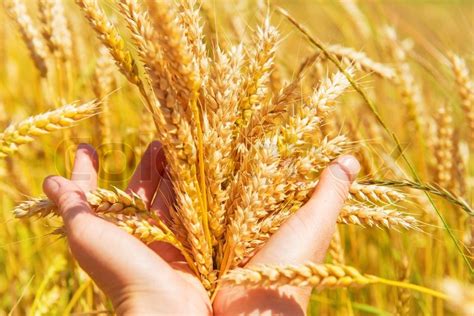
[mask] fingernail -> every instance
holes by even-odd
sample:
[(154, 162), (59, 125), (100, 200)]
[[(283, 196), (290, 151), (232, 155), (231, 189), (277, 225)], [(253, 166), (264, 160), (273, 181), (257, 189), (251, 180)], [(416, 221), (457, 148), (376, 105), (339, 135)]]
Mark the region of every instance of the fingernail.
[(85, 143), (80, 143), (79, 145), (78, 143), (77, 150), (83, 149), (87, 149), (91, 146)]
[(337, 159), (332, 163), (330, 167), (333, 174), (336, 178), (343, 180), (353, 181), (357, 175), (360, 170), (360, 165), (357, 159), (351, 155), (347, 155), (341, 157)]

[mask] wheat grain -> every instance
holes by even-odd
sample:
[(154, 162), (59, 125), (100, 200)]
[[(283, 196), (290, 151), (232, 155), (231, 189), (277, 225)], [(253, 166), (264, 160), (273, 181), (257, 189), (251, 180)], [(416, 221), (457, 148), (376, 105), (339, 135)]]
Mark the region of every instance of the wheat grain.
[(25, 4), (20, 0), (6, 0), (4, 3), (10, 16), (14, 21), (16, 23), (25, 43), (29, 50), (32, 59), (36, 67), (39, 71), (42, 77), (46, 77), (48, 72), (47, 61), (47, 50), (45, 45), (41, 38), (40, 33), (33, 23), (32, 19), (28, 14)]
[(10, 125), (0, 135), (0, 157), (4, 157), (16, 151), (20, 145), (31, 142), (33, 141), (35, 136), (43, 135), (58, 130), (71, 127), (83, 119), (89, 118), (97, 113), (98, 103), (94, 101), (78, 105), (69, 104), (55, 110), (47, 112), (34, 116), (28, 118), (18, 123)]

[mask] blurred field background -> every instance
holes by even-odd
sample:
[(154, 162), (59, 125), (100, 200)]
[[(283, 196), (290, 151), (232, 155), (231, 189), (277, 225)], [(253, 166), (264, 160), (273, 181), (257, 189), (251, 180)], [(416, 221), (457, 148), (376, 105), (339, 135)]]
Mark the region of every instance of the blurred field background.
[[(393, 45), (399, 45), (406, 53), (406, 63), (415, 80), (408, 86), (416, 92), (411, 95), (395, 84), (371, 74), (358, 74), (356, 78), (374, 102), (388, 127), (400, 140), (404, 151), (423, 183), (439, 182), (439, 164), (449, 165), (450, 177), (445, 186), (472, 205), (474, 168), (467, 120), (451, 65), (449, 53), (455, 53), (466, 61), (467, 68), (474, 70), (474, 3), (470, 1), (354, 1), (355, 9), (338, 1), (271, 1), (272, 22), (279, 27), (282, 35), (273, 82), (290, 80), (304, 60), (317, 52), (289, 22), (273, 9), (278, 6), (284, 8), (316, 37), (328, 45), (338, 44), (364, 52), (372, 59), (397, 69), (397, 56), (393, 56)], [(102, 187), (123, 187), (138, 161), (145, 144), (153, 138), (153, 129), (147, 121), (139, 95), (115, 69), (114, 90), (109, 97), (110, 138), (106, 144), (99, 137), (97, 118), (84, 121), (71, 130), (41, 137), (0, 162), (0, 315), (46, 315), (111, 313), (111, 306), (100, 292), (72, 260), (65, 240), (50, 233), (62, 224), (56, 219), (45, 221), (18, 221), (10, 214), (14, 205), (28, 196), (40, 196), (42, 179), (51, 174), (68, 175), (74, 144), (86, 142), (99, 146), (102, 163)], [(447, 289), (457, 299), (447, 302), (422, 294), (383, 285), (374, 285), (359, 289), (330, 290), (313, 294), (309, 315), (456, 315), (474, 312), (472, 265), (473, 225), (470, 217), (459, 208), (441, 199), (433, 197), (437, 208), (446, 221), (453, 235), (449, 235), (432, 205), (421, 191), (409, 190), (410, 198), (400, 210), (414, 215), (425, 224), (418, 230), (364, 228), (349, 226), (339, 227), (345, 262), (364, 272), (396, 280), (403, 280), (441, 290)], [(47, 78), (41, 78), (15, 25), (0, 7), (0, 125), (3, 130), (8, 124), (63, 104), (96, 98), (93, 87), (101, 47), (92, 30), (73, 1), (63, 0), (73, 37), (73, 61)], [(363, 164), (362, 179), (413, 179), (394, 143), (355, 91), (351, 91), (341, 101), (334, 120), (327, 127), (329, 133), (345, 133), (354, 143), (354, 151)], [(237, 42), (251, 32), (265, 9), (262, 3), (254, 1), (210, 1), (203, 1), (203, 16), (208, 25), (208, 39), (219, 43), (227, 41)], [(336, 70), (330, 62), (321, 61), (307, 73), (307, 86), (316, 85), (321, 77)], [(102, 5), (128, 38), (128, 34), (118, 13), (111, 9), (110, 1), (101, 1)], [(26, 1), (35, 25), (40, 25), (36, 0)], [(439, 156), (439, 137), (450, 139), (449, 154)], [(398, 36), (395, 42), (386, 37), (386, 26), (392, 26)], [(421, 99), (409, 99), (419, 92)], [(453, 237), (460, 247), (455, 247)]]

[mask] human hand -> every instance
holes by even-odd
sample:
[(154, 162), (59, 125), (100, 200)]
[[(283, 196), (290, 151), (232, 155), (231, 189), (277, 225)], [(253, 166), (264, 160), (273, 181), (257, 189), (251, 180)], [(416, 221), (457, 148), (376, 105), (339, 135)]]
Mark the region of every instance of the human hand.
[[(250, 266), (258, 264), (301, 264), (309, 261), (322, 262), (326, 254), (327, 248), (334, 233), (337, 217), (348, 195), (350, 186), (360, 169), (358, 161), (353, 156), (344, 156), (339, 158), (323, 171), (318, 184), (310, 200), (285, 222), (281, 227), (255, 255), (249, 261), (245, 266)], [(283, 286), (276, 289), (263, 288), (223, 287), (217, 292), (213, 305), (214, 315), (242, 315), (253, 314), (300, 315), (305, 315), (311, 292), (311, 288), (304, 289), (291, 286)]]
[[(67, 238), (73, 255), (82, 267), (111, 300), (117, 314), (148, 315), (208, 315), (212, 313), (211, 304), (205, 289), (191, 271), (178, 251), (166, 243), (156, 242), (147, 246), (118, 227), (96, 216), (89, 207), (84, 193), (97, 188), (97, 180), (98, 158), (93, 148), (88, 145), (79, 145), (76, 155), (71, 180), (56, 176), (46, 178), (43, 185), (44, 192), (58, 207), (65, 226)], [(167, 207), (172, 204), (172, 194), (171, 185), (164, 175), (165, 159), (159, 143), (154, 141), (147, 149), (128, 186), (128, 191), (132, 191), (141, 196), (151, 209), (164, 219), (169, 215)]]
[[(286, 286), (276, 289), (246, 289), (241, 287), (221, 288), (216, 295), (213, 308), (204, 288), (193, 274), (178, 251), (167, 244), (156, 242), (148, 247), (116, 226), (95, 216), (86, 201), (84, 193), (97, 188), (98, 159), (93, 148), (88, 145), (80, 145), (76, 155), (71, 181), (60, 177), (48, 177), (44, 183), (44, 190), (48, 197), (55, 202), (64, 221), (66, 232), (72, 253), (80, 265), (92, 278), (111, 300), (118, 314), (172, 314), (197, 315), (214, 313), (228, 315), (258, 313), (270, 313), (294, 315), (303, 314), (307, 306), (311, 290)], [(340, 158), (324, 171), (312, 198), (281, 227), (268, 242), (247, 264), (301, 263), (311, 260), (318, 262), (322, 261), (333, 233), (337, 216), (347, 196), (349, 186), (360, 168), (354, 157), (346, 156)], [(157, 215), (165, 219), (169, 215), (167, 206), (172, 205), (171, 183), (163, 176), (165, 159), (158, 142), (150, 144), (127, 189), (139, 194)]]

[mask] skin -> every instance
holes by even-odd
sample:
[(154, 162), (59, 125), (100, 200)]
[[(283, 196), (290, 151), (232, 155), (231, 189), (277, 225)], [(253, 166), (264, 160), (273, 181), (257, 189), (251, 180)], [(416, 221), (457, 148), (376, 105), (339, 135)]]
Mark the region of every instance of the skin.
[[(253, 314), (304, 315), (308, 305), (311, 290), (285, 286), (276, 289), (231, 287), (220, 287), (212, 304), (205, 290), (175, 248), (164, 243), (156, 242), (148, 246), (114, 225), (95, 216), (86, 201), (84, 193), (97, 188), (98, 159), (95, 150), (89, 145), (82, 144), (78, 146), (71, 180), (58, 176), (51, 176), (45, 179), (43, 186), (45, 194), (58, 205), (66, 230), (66, 234), (72, 254), (80, 265), (112, 301), (118, 315), (232, 315)], [(322, 174), (318, 185), (309, 201), (289, 219), (281, 227), (258, 253), (247, 262), (247, 266), (264, 263), (268, 264), (303, 263), (309, 261), (322, 262), (335, 229), (336, 219), (348, 193), (350, 184), (361, 167), (353, 156), (343, 156), (331, 164)], [(169, 218), (168, 206), (172, 205), (173, 195), (170, 182), (165, 173), (166, 163), (160, 143), (154, 141), (148, 148), (130, 181), (128, 189), (140, 195), (157, 214), (165, 220)]]

